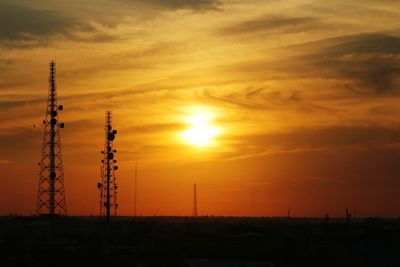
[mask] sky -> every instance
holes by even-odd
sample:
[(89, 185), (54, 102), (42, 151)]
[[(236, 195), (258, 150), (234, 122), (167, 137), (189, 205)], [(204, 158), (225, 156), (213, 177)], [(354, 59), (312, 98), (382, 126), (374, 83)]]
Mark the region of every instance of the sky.
[[(138, 214), (143, 215), (192, 215), (193, 183), (197, 184), (198, 214), (232, 216), (285, 216), (289, 208), (293, 216), (344, 216), (346, 207), (355, 211), (356, 216), (400, 216), (400, 2), (396, 0), (336, 0), (328, 1), (306, 0), (81, 0), (58, 1), (42, 0), (0, 0), (0, 215), (15, 213), (29, 215), (35, 212), (39, 167), (43, 130), (40, 126), (45, 114), (48, 89), (48, 63), (54, 58), (57, 65), (58, 102), (65, 106), (59, 117), (65, 124), (62, 134), (62, 145), (68, 215), (97, 215), (99, 194), (96, 187), (100, 173), (101, 150), (104, 142), (104, 118), (106, 109), (113, 110), (113, 126), (118, 132), (114, 146), (118, 151), (119, 215), (133, 215), (134, 167), (138, 163)], [(216, 132), (206, 146), (192, 145), (185, 136), (193, 119), (206, 115), (208, 127)]]

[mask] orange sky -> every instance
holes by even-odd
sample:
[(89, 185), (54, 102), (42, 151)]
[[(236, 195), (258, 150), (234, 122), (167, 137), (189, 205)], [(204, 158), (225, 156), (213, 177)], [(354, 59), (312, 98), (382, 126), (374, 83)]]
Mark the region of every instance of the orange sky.
[[(198, 209), (200, 215), (244, 215), (273, 216), (286, 215), (288, 208), (294, 216), (342, 216), (346, 208), (356, 209), (357, 216), (400, 216), (400, 36), (400, 2), (395, 0), (275, 1), (247, 0), (134, 0), (26, 1), (0, 0), (0, 204), (0, 214), (18, 213), (31, 214), (35, 210), (42, 130), (31, 125), (40, 125), (44, 116), (48, 86), (48, 61), (56, 57), (59, 102), (66, 108), (60, 115), (66, 126), (62, 133), (66, 195), (69, 215), (98, 214), (98, 181), (103, 139), (104, 110), (112, 109), (118, 134), (115, 145), (119, 162), (118, 180), (120, 185), (119, 204), (121, 215), (133, 214), (133, 162), (138, 161), (139, 171), (138, 210), (141, 215), (191, 215), (193, 182), (198, 184)], [(199, 147), (188, 144), (181, 134), (189, 128), (187, 117), (194, 113), (212, 114), (212, 124), (220, 131), (209, 146)], [(253, 193), (255, 207), (253, 211), (251, 199)]]

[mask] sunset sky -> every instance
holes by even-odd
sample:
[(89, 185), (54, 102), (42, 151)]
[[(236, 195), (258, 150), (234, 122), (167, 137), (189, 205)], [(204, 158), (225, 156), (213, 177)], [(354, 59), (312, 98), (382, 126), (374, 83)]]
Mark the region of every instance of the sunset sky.
[[(57, 61), (58, 102), (65, 106), (59, 117), (66, 125), (62, 135), (66, 198), (69, 215), (97, 215), (99, 196), (97, 187), (104, 136), (105, 109), (113, 110), (114, 125), (118, 132), (114, 145), (118, 151), (119, 215), (133, 214), (134, 166), (138, 162), (138, 213), (142, 215), (192, 215), (193, 184), (197, 183), (198, 215), (229, 215), (284, 216), (289, 208), (293, 216), (343, 216), (346, 208), (356, 209), (356, 216), (400, 216), (400, 1), (394, 0), (286, 0), (71, 0), (67, 1), (33, 0), (0, 0), (0, 215), (15, 213), (29, 215), (35, 211), (42, 137), (41, 122), (45, 114), (48, 89), (48, 65), (51, 58)], [(208, 140), (193, 140), (191, 130), (201, 123)]]

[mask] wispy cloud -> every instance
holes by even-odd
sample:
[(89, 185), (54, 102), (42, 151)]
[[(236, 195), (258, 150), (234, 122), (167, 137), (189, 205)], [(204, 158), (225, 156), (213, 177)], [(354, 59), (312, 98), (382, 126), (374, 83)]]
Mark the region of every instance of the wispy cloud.
[(227, 26), (220, 31), (221, 32), (226, 35), (258, 34), (262, 33), (275, 34), (277, 35), (282, 34), (291, 33), (314, 30), (319, 29), (323, 27), (327, 27), (324, 23), (317, 18), (313, 17), (289, 17), (273, 15), (265, 15), (265, 16), (246, 21), (238, 22), (235, 24)]
[(301, 93), (298, 91), (292, 91), (284, 93), (280, 91), (263, 88), (240, 91), (238, 90), (234, 93), (226, 94), (222, 94), (215, 91), (208, 90), (204, 90), (202, 94), (197, 94), (197, 98), (211, 103), (215, 103), (236, 106), (244, 109), (253, 110), (266, 110), (289, 109), (295, 109), (302, 112), (335, 112), (335, 109), (326, 107), (316, 104), (314, 104), (301, 97)]
[(119, 0), (122, 1), (129, 2), (133, 4), (144, 3), (144, 4), (157, 6), (162, 8), (173, 9), (181, 9), (204, 10), (214, 10), (219, 9), (220, 5), (221, 5), (221, 1), (217, 0)]
[(233, 159), (264, 156), (278, 154), (301, 154), (307, 152), (330, 152), (348, 150), (358, 150), (365, 151), (377, 149), (384, 150), (390, 150), (400, 143), (400, 129), (396, 128), (388, 128), (376, 126), (364, 127), (348, 126), (350, 127), (332, 126), (331, 127), (302, 129), (293, 129), (289, 132), (273, 133), (245, 136), (229, 136), (225, 137), (226, 141), (231, 144), (233, 148), (231, 151), (218, 156), (225, 159)]

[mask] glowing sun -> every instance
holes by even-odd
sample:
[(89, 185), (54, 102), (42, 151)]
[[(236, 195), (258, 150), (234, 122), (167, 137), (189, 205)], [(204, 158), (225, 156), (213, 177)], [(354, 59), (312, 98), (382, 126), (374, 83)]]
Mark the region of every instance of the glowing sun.
[(189, 144), (200, 147), (204, 147), (210, 145), (215, 137), (219, 132), (219, 128), (213, 124), (213, 119), (214, 119), (213, 115), (207, 112), (203, 111), (199, 111), (186, 117), (186, 122), (190, 127), (182, 133), (184, 140)]

